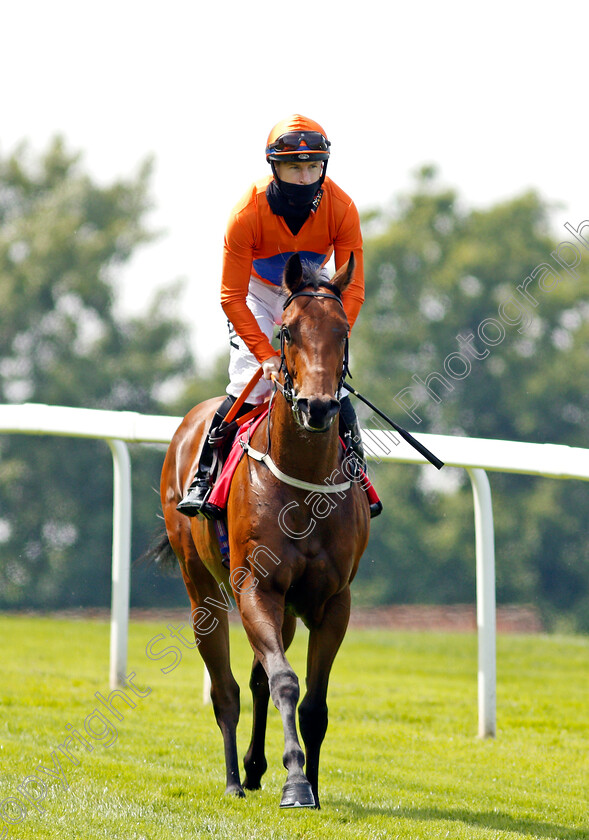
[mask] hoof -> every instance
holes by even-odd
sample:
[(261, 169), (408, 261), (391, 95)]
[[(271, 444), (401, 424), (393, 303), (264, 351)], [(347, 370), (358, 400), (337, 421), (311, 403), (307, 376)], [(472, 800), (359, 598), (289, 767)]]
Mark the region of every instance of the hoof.
[(237, 784), (227, 785), (227, 787), (225, 790), (225, 796), (233, 796), (237, 798), (245, 798), (246, 795), (244, 790), (241, 785)]
[(261, 780), (252, 780), (250, 781), (247, 776), (244, 781), (243, 786), (245, 790), (261, 790)]
[(264, 757), (260, 760), (253, 760), (247, 756), (244, 760), (245, 778), (243, 785), (244, 789), (249, 790), (257, 790), (261, 789), (261, 780), (263, 775), (267, 769), (267, 763)]
[(311, 808), (315, 808), (315, 801), (310, 784), (306, 781), (299, 781), (297, 782), (288, 782), (284, 785), (282, 795), (280, 806), (282, 808), (297, 808), (302, 807)]

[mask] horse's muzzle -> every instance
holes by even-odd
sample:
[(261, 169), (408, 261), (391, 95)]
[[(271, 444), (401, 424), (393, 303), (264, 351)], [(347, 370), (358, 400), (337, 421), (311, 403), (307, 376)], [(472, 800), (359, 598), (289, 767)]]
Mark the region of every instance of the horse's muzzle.
[(330, 427), (340, 408), (340, 403), (337, 399), (327, 396), (316, 396), (311, 398), (296, 398), (293, 408), (298, 416), (299, 421), (308, 431), (317, 432), (326, 432)]

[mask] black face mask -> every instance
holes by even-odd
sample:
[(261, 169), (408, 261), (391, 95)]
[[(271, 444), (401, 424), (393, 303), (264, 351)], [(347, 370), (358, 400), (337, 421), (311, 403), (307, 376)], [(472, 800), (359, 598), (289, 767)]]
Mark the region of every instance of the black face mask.
[(322, 185), (325, 173), (325, 166), (321, 179), (309, 185), (289, 184), (279, 179), (273, 165), (272, 166), (274, 178), (267, 187), (266, 192), (267, 199), (273, 213), (284, 218), (292, 233), (296, 235), (313, 210), (317, 210), (322, 194)]
[(277, 179), (278, 187), (283, 196), (286, 198), (289, 204), (298, 209), (309, 209), (317, 192), (320, 187), (320, 180), (308, 185), (293, 184)]

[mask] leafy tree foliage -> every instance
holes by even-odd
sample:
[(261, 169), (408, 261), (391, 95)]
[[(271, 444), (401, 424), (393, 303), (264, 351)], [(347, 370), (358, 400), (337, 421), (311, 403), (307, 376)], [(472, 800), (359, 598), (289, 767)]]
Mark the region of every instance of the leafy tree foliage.
[(228, 352), (219, 354), (209, 371), (204, 373), (200, 371), (198, 376), (190, 380), (179, 396), (171, 405), (173, 412), (183, 416), (194, 406), (213, 397), (224, 396), (228, 382)]
[[(367, 220), (366, 257), (367, 299), (353, 334), (353, 357), (357, 386), (411, 431), (585, 446), (589, 413), (589, 371), (585, 355), (589, 333), (589, 252), (564, 229), (562, 239), (578, 246), (560, 248), (548, 228), (548, 206), (532, 192), (486, 210), (465, 210), (454, 191), (437, 186), (434, 169), (421, 171), (415, 193), (401, 200), (394, 213), (375, 212)], [(388, 466), (376, 470), (376, 480), (387, 510), (374, 524), (370, 547), (359, 576), (359, 591), (379, 600), (449, 602), (474, 598), (473, 512), (469, 484), (458, 471), (448, 470), (437, 476), (433, 467)], [(503, 601), (529, 601), (539, 605), (548, 621), (565, 614), (570, 625), (589, 630), (589, 542), (582, 523), (589, 499), (589, 489), (585, 483), (497, 474), (491, 476), (496, 521), (498, 596)]]
[[(433, 167), (423, 168), (412, 194), (400, 198), (393, 211), (376, 210), (365, 217), (367, 298), (352, 337), (352, 367), (356, 387), (412, 431), (585, 446), (589, 406), (589, 375), (585, 352), (589, 339), (589, 251), (563, 229), (561, 240), (577, 245), (578, 265), (571, 247), (561, 247), (548, 228), (548, 206), (532, 191), (486, 210), (468, 210), (453, 190), (440, 187)], [(137, 247), (153, 238), (144, 221), (148, 206), (149, 163), (134, 178), (101, 187), (84, 174), (80, 161), (58, 138), (38, 161), (23, 147), (0, 163), (0, 399), (181, 415), (197, 402), (225, 391), (227, 359), (223, 355), (208, 376), (198, 375), (188, 348), (188, 327), (174, 315), (175, 287), (159, 292), (145, 316), (124, 319), (116, 310), (116, 283), (119, 271)], [(0, 435), (0, 606), (54, 607), (107, 604), (110, 596), (112, 482), (109, 450), (103, 442)], [(453, 603), (475, 600), (474, 531), (470, 485), (462, 470), (373, 463), (370, 468), (386, 510), (373, 524), (371, 540), (355, 585), (356, 603)], [(499, 602), (535, 602), (551, 626), (589, 630), (589, 541), (583, 526), (589, 500), (587, 483), (491, 473), (495, 519)], [(144, 551), (160, 512), (157, 488), (163, 453), (159, 448), (132, 447), (134, 494), (134, 556)], [(184, 588), (179, 580), (156, 579), (148, 570), (134, 569), (132, 603), (185, 602)], [(358, 404), (359, 417), (370, 427), (375, 416)]]
[[(115, 288), (118, 272), (137, 247), (153, 238), (143, 222), (149, 208), (148, 189), (150, 166), (147, 162), (135, 178), (105, 186), (95, 184), (83, 170), (78, 156), (68, 153), (62, 140), (57, 138), (39, 160), (33, 159), (25, 146), (0, 163), (0, 401), (44, 403), (94, 408), (133, 410), (149, 413), (169, 413), (159, 398), (173, 383), (194, 375), (194, 364), (189, 351), (188, 330), (172, 313), (177, 288), (169, 287), (156, 296), (146, 316), (125, 319), (117, 313)], [(112, 481), (109, 450), (103, 442), (18, 436), (0, 436), (0, 605), (51, 606), (108, 603), (110, 592)], [(152, 530), (158, 505), (157, 494), (149, 492), (161, 465), (161, 454), (136, 446), (133, 456), (134, 480), (142, 491), (135, 493), (134, 549), (146, 546), (146, 529)], [(137, 601), (145, 600), (149, 576), (135, 575), (133, 598)]]

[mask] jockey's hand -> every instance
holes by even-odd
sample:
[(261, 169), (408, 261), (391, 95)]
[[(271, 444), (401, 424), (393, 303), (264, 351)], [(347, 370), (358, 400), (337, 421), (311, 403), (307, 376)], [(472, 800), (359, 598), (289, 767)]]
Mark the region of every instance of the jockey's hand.
[(262, 363), (263, 377), (266, 380), (270, 380), (273, 373), (277, 378), (279, 373), (281, 362), (280, 356), (273, 356), (266, 360)]

